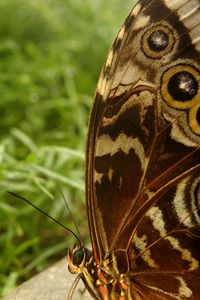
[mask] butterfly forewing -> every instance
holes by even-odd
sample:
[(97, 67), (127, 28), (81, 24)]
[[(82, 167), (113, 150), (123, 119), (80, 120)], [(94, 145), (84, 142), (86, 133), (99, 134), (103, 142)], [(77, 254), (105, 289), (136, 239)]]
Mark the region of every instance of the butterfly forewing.
[(109, 53), (99, 80), (90, 119), (87, 149), (86, 172), (86, 193), (88, 214), (94, 259), (94, 263), (89, 272), (93, 282), (90, 286), (101, 299), (185, 299), (196, 300), (200, 299), (200, 287), (198, 283), (200, 279), (200, 148), (200, 0), (146, 0), (138, 1), (123, 25)]

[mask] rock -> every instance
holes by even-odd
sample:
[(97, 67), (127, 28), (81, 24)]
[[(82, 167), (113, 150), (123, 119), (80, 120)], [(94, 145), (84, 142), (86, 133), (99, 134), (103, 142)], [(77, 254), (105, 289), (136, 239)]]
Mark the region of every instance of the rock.
[[(77, 275), (70, 274), (67, 267), (67, 258), (64, 258), (53, 266), (44, 271), (25, 282), (15, 289), (11, 294), (1, 300), (66, 300), (69, 293), (70, 288)], [(81, 280), (78, 285), (72, 297), (73, 300), (80, 299), (89, 300), (93, 299), (85, 289), (83, 294), (84, 286)]]

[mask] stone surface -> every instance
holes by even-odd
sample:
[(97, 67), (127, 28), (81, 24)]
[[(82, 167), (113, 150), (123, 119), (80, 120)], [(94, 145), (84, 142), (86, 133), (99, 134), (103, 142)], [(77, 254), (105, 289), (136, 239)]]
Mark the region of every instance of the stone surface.
[[(77, 275), (70, 274), (67, 268), (67, 260), (68, 259), (64, 258), (53, 266), (44, 271), (25, 282), (18, 287), (8, 296), (1, 300), (67, 300), (67, 295), (69, 294), (69, 290), (71, 286)], [(81, 293), (84, 288), (82, 281), (80, 281), (72, 297), (72, 300), (76, 300), (81, 299), (88, 300), (92, 299), (88, 292)]]

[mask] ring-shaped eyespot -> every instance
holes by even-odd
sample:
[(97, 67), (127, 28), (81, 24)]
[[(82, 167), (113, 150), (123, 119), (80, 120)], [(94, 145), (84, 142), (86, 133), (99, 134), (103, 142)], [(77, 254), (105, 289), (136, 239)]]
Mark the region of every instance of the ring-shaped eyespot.
[(196, 135), (200, 135), (200, 103), (196, 105), (189, 110), (189, 125), (191, 129)]
[(198, 182), (196, 186), (194, 191), (195, 203), (197, 205), (195, 205), (198, 211), (199, 216), (200, 214), (200, 182)]
[(143, 53), (148, 57), (154, 59), (159, 59), (163, 57), (166, 54), (171, 52), (175, 44), (175, 37), (173, 32), (168, 26), (160, 24), (158, 24), (147, 30), (142, 36), (141, 42), (142, 48)]
[(174, 108), (179, 109), (190, 109), (200, 101), (200, 73), (198, 69), (191, 65), (187, 64), (178, 64), (171, 67), (164, 72), (161, 78), (161, 94), (164, 101), (169, 105)]

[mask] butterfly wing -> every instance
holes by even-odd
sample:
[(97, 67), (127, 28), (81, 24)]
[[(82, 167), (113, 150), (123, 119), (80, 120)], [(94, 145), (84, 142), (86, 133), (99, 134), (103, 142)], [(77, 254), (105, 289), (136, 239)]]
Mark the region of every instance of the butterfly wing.
[(200, 201), (200, 56), (200, 23), (200, 0), (150, 0), (138, 2), (124, 23), (110, 51), (99, 80), (90, 121), (88, 140), (86, 171), (87, 201), (90, 230), (96, 262), (102, 262), (114, 252), (119, 272), (129, 273), (135, 288), (142, 299), (198, 299), (198, 286), (194, 279), (200, 277), (199, 265), (200, 255), (198, 250), (200, 245), (199, 241), (200, 219), (199, 215)]
[[(106, 242), (100, 238), (100, 237), (104, 231), (102, 222), (100, 226), (98, 221), (97, 204), (98, 203), (95, 182), (97, 180), (98, 174), (95, 170), (95, 158), (97, 158), (96, 150), (98, 138), (98, 132), (104, 116), (104, 112), (110, 101), (110, 94), (114, 80), (115, 75), (117, 74), (120, 63), (120, 59), (126, 47), (126, 40), (130, 38), (132, 32), (127, 28), (131, 27), (134, 20), (139, 11), (141, 11), (147, 1), (141, 1), (132, 11), (126, 19), (125, 22), (113, 44), (101, 73), (98, 84), (93, 106), (90, 117), (87, 145), (86, 158), (86, 196), (89, 225), (94, 252), (97, 254), (96, 259), (98, 260), (104, 258), (107, 247)], [(112, 197), (114, 201), (114, 193)], [(127, 30), (124, 30), (126, 26)], [(113, 204), (113, 201), (109, 202)]]

